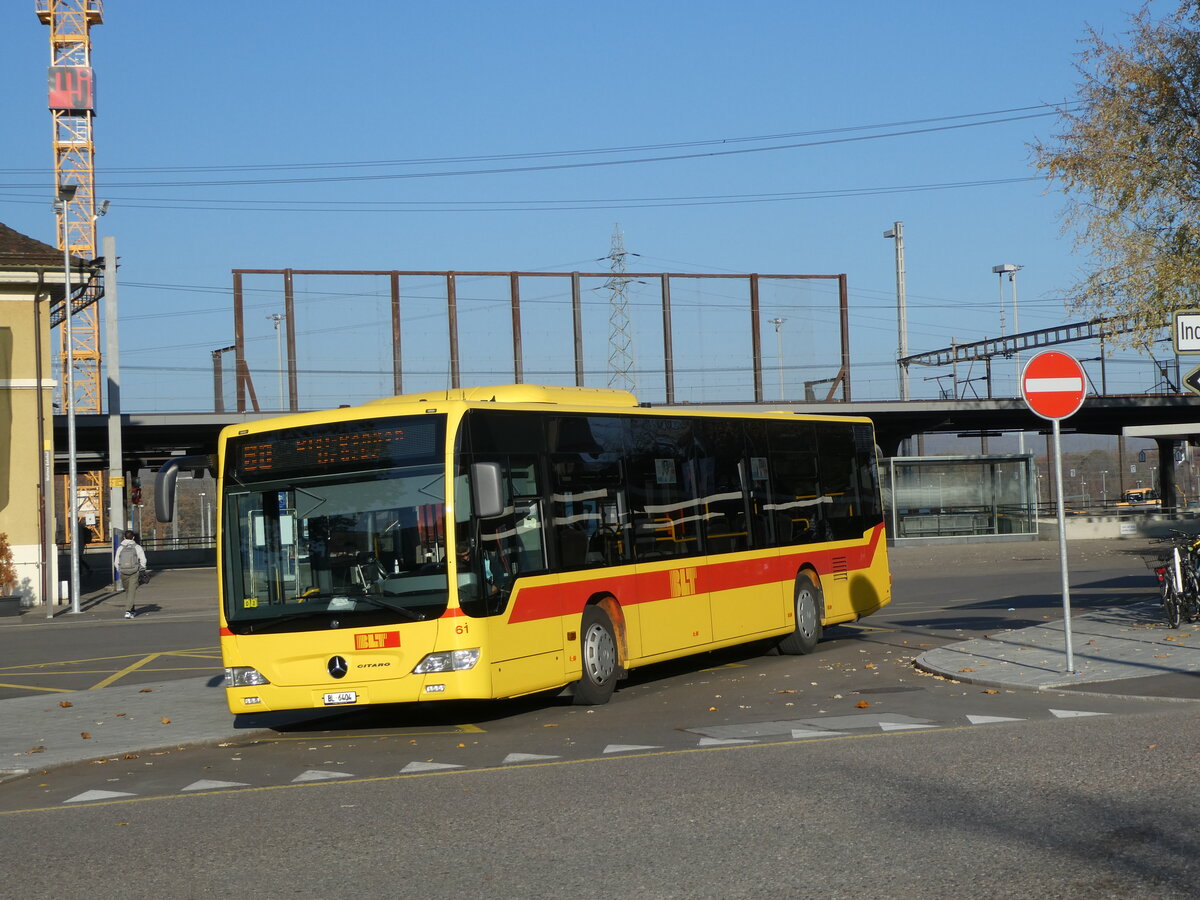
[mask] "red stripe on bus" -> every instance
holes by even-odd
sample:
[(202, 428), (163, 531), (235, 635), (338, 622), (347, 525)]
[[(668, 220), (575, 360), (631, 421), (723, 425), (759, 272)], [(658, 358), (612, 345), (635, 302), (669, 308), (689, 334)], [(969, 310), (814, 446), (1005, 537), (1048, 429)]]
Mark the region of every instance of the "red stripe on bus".
[(813, 564), (820, 576), (833, 574), (833, 559), (845, 559), (845, 567), (851, 571), (867, 568), (875, 556), (884, 526), (880, 524), (873, 528), (869, 542), (856, 546), (815, 550), (801, 549), (778, 556), (704, 564), (702, 558), (680, 559), (678, 566), (656, 571), (612, 576), (603, 575), (567, 583), (524, 588), (518, 592), (508, 622), (512, 624), (552, 618), (581, 612), (590, 597), (598, 593), (612, 593), (623, 606), (656, 601), (672, 597), (672, 570), (695, 569), (695, 593), (709, 593), (791, 580), (801, 563)]

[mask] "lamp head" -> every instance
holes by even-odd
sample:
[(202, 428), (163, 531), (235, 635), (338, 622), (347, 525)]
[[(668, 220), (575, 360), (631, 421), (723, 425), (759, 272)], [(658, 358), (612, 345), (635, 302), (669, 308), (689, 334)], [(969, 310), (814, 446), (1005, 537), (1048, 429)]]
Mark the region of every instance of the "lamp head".
[(65, 203), (71, 202), (74, 198), (78, 189), (78, 185), (74, 184), (60, 184), (57, 190), (57, 197), (60, 202)]

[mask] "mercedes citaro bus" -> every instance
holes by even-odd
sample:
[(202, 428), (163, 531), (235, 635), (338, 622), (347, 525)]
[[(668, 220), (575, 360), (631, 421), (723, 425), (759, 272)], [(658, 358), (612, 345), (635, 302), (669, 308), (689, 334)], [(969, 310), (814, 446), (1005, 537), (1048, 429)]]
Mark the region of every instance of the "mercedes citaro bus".
[(179, 468), (212, 466), (219, 479), (217, 550), (221, 641), (229, 709), (241, 713), (449, 699), (506, 698), (569, 687), (578, 704), (604, 704), (626, 672), (640, 666), (747, 642), (764, 642), (792, 655), (813, 651), (826, 625), (857, 620), (890, 603), (891, 588), (872, 427), (867, 419), (772, 412), (736, 414), (643, 407), (625, 391), (510, 384), (397, 396), (354, 407), (291, 415), (224, 428), (216, 457), (174, 458), (158, 472), (156, 502), (159, 520), (169, 521)]

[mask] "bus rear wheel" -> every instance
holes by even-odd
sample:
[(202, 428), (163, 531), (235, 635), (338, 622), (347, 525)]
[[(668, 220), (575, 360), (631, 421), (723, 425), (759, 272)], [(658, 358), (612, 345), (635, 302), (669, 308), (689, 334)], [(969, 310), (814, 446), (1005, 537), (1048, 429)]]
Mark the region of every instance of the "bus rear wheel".
[(795, 630), (779, 642), (778, 648), (781, 653), (787, 655), (801, 655), (813, 652), (822, 636), (821, 614), (823, 610), (823, 596), (812, 575), (806, 571), (801, 571), (796, 579), (794, 606), (795, 612)]
[(573, 687), (573, 700), (576, 705), (601, 705), (608, 702), (614, 691), (619, 672), (619, 663), (615, 632), (609, 615), (599, 606), (592, 605), (585, 608), (582, 617), (580, 646), (582, 666), (582, 677)]

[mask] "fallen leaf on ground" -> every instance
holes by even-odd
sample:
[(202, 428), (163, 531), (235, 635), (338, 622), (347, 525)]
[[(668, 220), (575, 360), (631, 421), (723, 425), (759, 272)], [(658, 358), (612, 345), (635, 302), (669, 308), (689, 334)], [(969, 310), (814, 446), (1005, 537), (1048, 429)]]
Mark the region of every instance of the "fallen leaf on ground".
[(45, 751), (45, 747), (41, 745), (30, 748), (27, 752), (29, 754), (40, 753)]
[(167, 717), (163, 716), (161, 719), (162, 724), (170, 724), (171, 720)]
[(81, 738), (87, 740), (85, 739), (90, 739), (91, 735), (87, 732), (81, 732)]
[(871, 704), (867, 701), (864, 700), (857, 702), (856, 707), (862, 709), (869, 708)]
[(975, 671), (975, 669), (973, 668), (964, 668), (959, 670), (960, 673), (970, 673)]
[(73, 703), (64, 700), (59, 702), (59, 706), (63, 708), (69, 708), (73, 706)]

